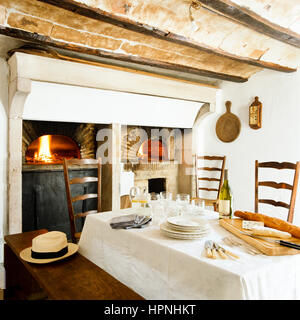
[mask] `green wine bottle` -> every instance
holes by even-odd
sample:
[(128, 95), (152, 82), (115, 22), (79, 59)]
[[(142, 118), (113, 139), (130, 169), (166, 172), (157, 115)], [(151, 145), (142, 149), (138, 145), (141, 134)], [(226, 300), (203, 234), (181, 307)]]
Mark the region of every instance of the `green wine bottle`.
[(218, 205), (219, 218), (231, 218), (232, 216), (232, 196), (228, 181), (228, 171), (229, 170), (225, 169), (224, 177), (224, 181), (222, 187), (220, 191)]

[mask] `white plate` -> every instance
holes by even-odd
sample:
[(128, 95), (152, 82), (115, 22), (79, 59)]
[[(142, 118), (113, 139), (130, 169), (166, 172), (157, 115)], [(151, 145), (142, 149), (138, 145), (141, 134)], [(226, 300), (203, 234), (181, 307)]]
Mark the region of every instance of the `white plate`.
[(170, 224), (171, 223), (166, 222), (166, 227), (169, 229), (176, 231), (188, 233), (186, 232), (192, 232), (196, 233), (203, 232), (209, 229), (209, 225), (203, 226), (205, 227), (194, 228), (186, 227), (182, 227)]
[(167, 222), (172, 225), (183, 228), (195, 229), (204, 228), (208, 226), (208, 221), (205, 219), (204, 218), (187, 215), (185, 216), (179, 216), (167, 218)]
[(199, 239), (204, 237), (209, 233), (207, 232), (200, 234), (195, 235), (187, 234), (180, 234), (169, 232), (161, 228), (161, 232), (166, 236), (172, 238), (184, 240), (194, 240)]
[(162, 223), (159, 228), (165, 232), (176, 235), (185, 236), (197, 236), (205, 234), (207, 234), (209, 230), (209, 228), (204, 229), (202, 230), (184, 231), (175, 230), (169, 227), (167, 223)]

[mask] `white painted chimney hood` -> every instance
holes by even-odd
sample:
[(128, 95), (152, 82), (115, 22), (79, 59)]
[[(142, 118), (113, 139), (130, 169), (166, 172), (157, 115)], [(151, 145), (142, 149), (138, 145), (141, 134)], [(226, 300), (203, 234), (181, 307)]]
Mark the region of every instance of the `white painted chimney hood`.
[(214, 86), (181, 80), (172, 79), (164, 76), (157, 76), (133, 70), (104, 65), (98, 66), (40, 56), (26, 53), (16, 52), (9, 60), (11, 76), (10, 82), (20, 81), (27, 86), (26, 92), (28, 93), (21, 117), (27, 120), (61, 121), (95, 123), (116, 123), (134, 125), (165, 127), (192, 128), (199, 110), (204, 103), (209, 103), (211, 112), (215, 111), (216, 96), (220, 90)]
[(122, 92), (107, 90), (90, 88), (33, 81), (30, 93), (26, 101), (23, 114), (23, 119), (32, 120), (62, 121), (106, 124), (113, 123), (118, 123), (126, 125), (133, 125), (163, 127), (184, 128), (192, 128), (196, 117), (203, 102), (189, 101), (141, 94)]

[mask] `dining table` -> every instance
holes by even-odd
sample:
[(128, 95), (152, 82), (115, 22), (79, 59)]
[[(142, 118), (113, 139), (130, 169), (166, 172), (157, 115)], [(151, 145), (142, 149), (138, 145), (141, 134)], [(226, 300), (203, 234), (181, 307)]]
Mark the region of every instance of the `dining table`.
[[(224, 238), (234, 236), (229, 232), (219, 225), (219, 213), (209, 210), (203, 210), (199, 216), (207, 221), (210, 229), (206, 235), (198, 239), (176, 239), (168, 237), (161, 231), (159, 223), (150, 222), (145, 228), (119, 229), (113, 229), (109, 223), (113, 218), (132, 214), (149, 215), (149, 208), (132, 208), (87, 215), (78, 245), (80, 254), (84, 256), (144, 298), (150, 300), (295, 300), (300, 298), (300, 255), (268, 256), (264, 254), (251, 254), (246, 245), (238, 246), (229, 246), (224, 242)], [(214, 259), (207, 257), (204, 243), (211, 239), (240, 258)]]

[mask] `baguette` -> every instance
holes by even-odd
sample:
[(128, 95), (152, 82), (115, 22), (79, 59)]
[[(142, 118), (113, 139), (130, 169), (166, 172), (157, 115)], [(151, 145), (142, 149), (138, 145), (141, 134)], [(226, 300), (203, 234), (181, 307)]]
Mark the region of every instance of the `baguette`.
[(254, 213), (243, 211), (235, 211), (234, 215), (237, 217), (247, 220), (258, 221), (262, 221), (266, 227), (267, 227), (271, 228), (290, 233), (293, 237), (300, 238), (300, 227), (298, 227), (290, 223), (278, 218), (272, 217), (258, 213)]
[(251, 230), (251, 234), (254, 235), (270, 237), (277, 237), (283, 239), (289, 239), (291, 236), (291, 234), (287, 232), (278, 230), (273, 228), (265, 227), (256, 227)]

